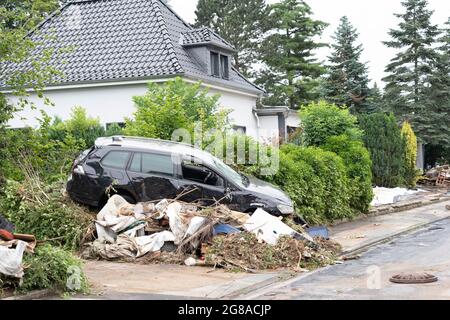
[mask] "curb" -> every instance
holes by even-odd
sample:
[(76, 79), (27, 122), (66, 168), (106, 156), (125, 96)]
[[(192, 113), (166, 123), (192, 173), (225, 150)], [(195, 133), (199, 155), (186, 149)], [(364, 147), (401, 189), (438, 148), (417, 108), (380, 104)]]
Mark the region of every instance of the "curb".
[(432, 220), (412, 226), (402, 231), (394, 233), (387, 235), (382, 238), (365, 244), (360, 246), (343, 252), (340, 256), (341, 257), (358, 254), (363, 252), (369, 249), (374, 246), (381, 244), (387, 243), (398, 237), (402, 235), (411, 233), (412, 232), (425, 227), (434, 223), (449, 219), (450, 219), (450, 214), (449, 216)]
[(26, 294), (22, 295), (12, 296), (1, 299), (0, 300), (28, 300), (41, 299), (46, 297), (52, 295), (56, 294), (56, 291), (52, 289), (42, 289), (44, 290), (40, 290), (32, 291)]
[(286, 271), (274, 276), (273, 277), (246, 287), (220, 297), (217, 299), (227, 299), (232, 300), (238, 298), (239, 296), (246, 295), (252, 292), (269, 286), (273, 284), (280, 283), (287, 281), (298, 276), (298, 273), (291, 271)]

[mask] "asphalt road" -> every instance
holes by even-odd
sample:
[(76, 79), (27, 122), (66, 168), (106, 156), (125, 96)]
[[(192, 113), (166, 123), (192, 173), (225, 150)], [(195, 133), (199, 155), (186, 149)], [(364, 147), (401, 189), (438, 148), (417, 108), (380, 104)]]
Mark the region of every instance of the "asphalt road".
[[(350, 260), (338, 265), (330, 266), (307, 275), (298, 277), (282, 283), (252, 293), (242, 298), (249, 299), (295, 299), (299, 300), (320, 299), (450, 299), (450, 218), (428, 226), (413, 233), (402, 236), (389, 243), (372, 248), (356, 260)], [(427, 272), (439, 277), (438, 282), (427, 284), (393, 284), (388, 279), (393, 275), (402, 272)]]

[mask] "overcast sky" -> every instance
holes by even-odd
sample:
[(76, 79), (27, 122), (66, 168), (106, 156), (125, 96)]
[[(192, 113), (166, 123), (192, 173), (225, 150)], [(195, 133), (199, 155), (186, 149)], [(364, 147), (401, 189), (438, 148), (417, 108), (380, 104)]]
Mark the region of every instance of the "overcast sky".
[[(363, 61), (370, 62), (368, 64), (372, 80), (377, 81), (380, 86), (384, 86), (380, 79), (384, 77), (384, 67), (394, 55), (395, 51), (384, 46), (381, 41), (388, 40), (389, 38), (387, 33), (390, 28), (396, 27), (398, 20), (392, 13), (402, 13), (403, 9), (401, 5), (401, 0), (309, 0), (305, 1), (312, 7), (315, 17), (330, 24), (330, 25), (323, 34), (322, 41), (329, 43), (331, 42), (331, 37), (338, 26), (340, 17), (344, 15), (348, 16), (352, 24), (357, 28), (360, 35), (360, 41), (364, 46), (365, 50), (362, 57)], [(195, 11), (197, 0), (169, 0), (170, 5), (182, 18), (191, 23), (195, 21)], [(430, 8), (435, 11), (432, 22), (441, 25), (445, 22), (450, 14), (450, 0), (428, 0)], [(317, 54), (320, 59), (325, 59), (329, 54), (329, 49), (323, 48)], [(269, 3), (278, 2), (275, 0), (268, 0)]]

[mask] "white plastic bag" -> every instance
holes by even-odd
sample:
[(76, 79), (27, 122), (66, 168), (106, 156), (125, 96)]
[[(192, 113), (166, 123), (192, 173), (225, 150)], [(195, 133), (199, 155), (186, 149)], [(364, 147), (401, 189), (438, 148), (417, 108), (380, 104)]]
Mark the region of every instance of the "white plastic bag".
[(27, 243), (23, 241), (18, 241), (15, 249), (8, 248), (0, 245), (0, 273), (10, 276), (18, 278), (22, 278), (24, 274), (22, 264), (23, 254), (26, 248)]

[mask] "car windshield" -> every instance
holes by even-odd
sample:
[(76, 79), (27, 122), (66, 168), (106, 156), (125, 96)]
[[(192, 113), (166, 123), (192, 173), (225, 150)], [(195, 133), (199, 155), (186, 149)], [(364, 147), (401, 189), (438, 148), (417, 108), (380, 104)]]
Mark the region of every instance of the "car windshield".
[(216, 168), (222, 176), (227, 178), (240, 187), (244, 188), (246, 183), (247, 178), (244, 175), (237, 172), (227, 165), (222, 161), (217, 158), (213, 158), (213, 162), (214, 162)]

